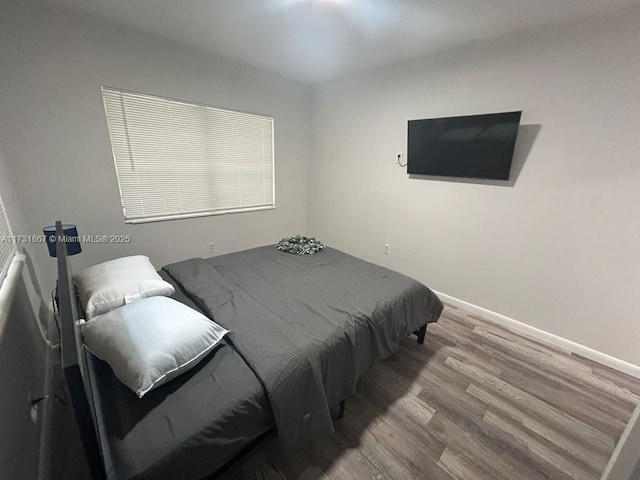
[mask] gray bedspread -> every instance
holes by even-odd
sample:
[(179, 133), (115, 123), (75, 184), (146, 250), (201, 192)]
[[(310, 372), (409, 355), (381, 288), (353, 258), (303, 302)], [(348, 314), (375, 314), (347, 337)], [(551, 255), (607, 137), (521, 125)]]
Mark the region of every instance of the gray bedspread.
[[(110, 367), (87, 351), (87, 367), (103, 452), (103, 460), (108, 479), (151, 480), (196, 480), (204, 478), (223, 467), (240, 452), (275, 429), (270, 403), (260, 382), (244, 360), (225, 338), (218, 347), (189, 371), (139, 398), (116, 378)], [(175, 286), (177, 292), (171, 297), (192, 308), (198, 309), (191, 299), (186, 297), (169, 275), (161, 271), (161, 276)]]
[(331, 248), (310, 256), (294, 255), (278, 251), (272, 245), (241, 252), (242, 256), (229, 255), (226, 261), (214, 258), (207, 260), (195, 258), (163, 267), (187, 292), (206, 308), (213, 319), (230, 331), (229, 337), (263, 384), (270, 401), (280, 441), (286, 451), (302, 447), (317, 433), (334, 432), (329, 409), (353, 393), (359, 376), (376, 361), (389, 355), (399, 347), (399, 340), (426, 323), (436, 321), (442, 310), (442, 304), (435, 294), (421, 283), (391, 270), (364, 261)]

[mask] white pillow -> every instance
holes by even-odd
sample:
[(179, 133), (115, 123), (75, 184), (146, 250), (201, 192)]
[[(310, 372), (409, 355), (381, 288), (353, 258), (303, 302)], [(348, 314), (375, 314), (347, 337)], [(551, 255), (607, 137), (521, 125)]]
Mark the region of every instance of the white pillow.
[(99, 264), (85, 269), (74, 276), (77, 285), (80, 293), (80, 298), (88, 320), (98, 315), (104, 314), (117, 307), (151, 296), (170, 296), (174, 294), (175, 290), (172, 285), (166, 282), (159, 276), (146, 256), (139, 255), (120, 258)]
[(82, 324), (82, 333), (85, 344), (89, 350), (109, 364), (117, 378), (140, 397), (150, 390), (163, 384), (192, 368), (212, 350), (228, 331), (198, 312), (172, 299), (164, 297), (150, 297), (113, 310), (91, 321)]

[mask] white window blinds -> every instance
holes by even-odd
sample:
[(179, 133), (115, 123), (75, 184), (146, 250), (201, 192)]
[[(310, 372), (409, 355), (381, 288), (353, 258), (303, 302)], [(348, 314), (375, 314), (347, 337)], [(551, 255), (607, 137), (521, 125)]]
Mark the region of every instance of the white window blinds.
[(232, 111), (103, 87), (102, 91), (125, 220), (130, 223), (274, 208), (274, 164), (273, 119), (265, 116)]
[(16, 248), (4, 206), (0, 197), (0, 286), (5, 278), (11, 260), (16, 251)]

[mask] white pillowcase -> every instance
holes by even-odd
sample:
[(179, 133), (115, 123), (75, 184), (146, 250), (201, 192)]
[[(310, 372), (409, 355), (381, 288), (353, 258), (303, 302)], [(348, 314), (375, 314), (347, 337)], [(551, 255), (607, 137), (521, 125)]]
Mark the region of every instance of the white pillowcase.
[(85, 311), (87, 320), (121, 306), (150, 296), (170, 296), (174, 294), (175, 290), (172, 285), (166, 282), (159, 276), (146, 256), (139, 255), (120, 258), (99, 264), (85, 269), (74, 276), (77, 285), (80, 293), (80, 298)]
[(197, 365), (220, 341), (228, 331), (195, 310), (170, 298), (162, 297), (151, 297), (113, 310), (90, 321), (82, 324), (82, 333), (85, 344), (89, 350), (109, 364), (117, 378), (140, 397), (152, 389), (158, 387)]

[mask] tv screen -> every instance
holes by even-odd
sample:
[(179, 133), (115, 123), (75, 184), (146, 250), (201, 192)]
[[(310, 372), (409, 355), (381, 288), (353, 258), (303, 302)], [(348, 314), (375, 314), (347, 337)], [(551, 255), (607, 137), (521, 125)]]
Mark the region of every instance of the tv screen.
[(417, 120), (410, 120), (408, 125), (407, 174), (439, 176), (508, 180), (512, 161), (514, 148), (522, 111), (479, 115)]

